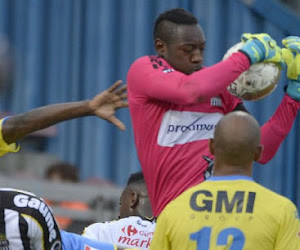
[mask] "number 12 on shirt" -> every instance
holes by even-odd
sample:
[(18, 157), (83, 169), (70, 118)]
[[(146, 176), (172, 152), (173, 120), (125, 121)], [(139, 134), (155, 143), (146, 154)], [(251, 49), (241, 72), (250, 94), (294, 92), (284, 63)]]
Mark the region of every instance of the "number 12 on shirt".
[[(229, 250), (238, 250), (242, 249), (245, 243), (245, 235), (240, 229), (231, 227), (232, 228), (226, 228), (221, 231), (220, 232), (217, 237), (217, 240), (216, 245), (219, 246), (230, 246)], [(197, 250), (209, 250), (210, 244), (212, 227), (203, 227), (198, 231), (191, 234), (190, 235), (190, 240), (198, 242), (197, 243)]]

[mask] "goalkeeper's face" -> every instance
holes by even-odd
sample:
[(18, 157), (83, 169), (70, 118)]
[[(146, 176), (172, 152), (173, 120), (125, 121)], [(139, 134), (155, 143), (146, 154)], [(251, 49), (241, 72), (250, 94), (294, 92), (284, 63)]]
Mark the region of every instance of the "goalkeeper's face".
[(163, 45), (159, 48), (156, 47), (158, 54), (164, 58), (175, 70), (182, 72), (189, 75), (190, 74), (201, 69), (202, 67), (204, 50), (205, 48), (205, 37), (200, 25), (175, 25), (167, 42), (161, 41)]

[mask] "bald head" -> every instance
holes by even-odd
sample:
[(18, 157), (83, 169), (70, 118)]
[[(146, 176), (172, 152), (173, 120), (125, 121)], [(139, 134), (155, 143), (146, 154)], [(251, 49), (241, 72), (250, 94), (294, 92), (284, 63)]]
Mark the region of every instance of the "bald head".
[(251, 167), (253, 161), (258, 160), (261, 153), (260, 138), (260, 127), (258, 123), (252, 116), (245, 112), (240, 111), (236, 111), (228, 114), (223, 117), (217, 125), (215, 131), (214, 135), (214, 139), (211, 143), (211, 151), (215, 156), (215, 160), (218, 166), (228, 166), (240, 168), (244, 168)]

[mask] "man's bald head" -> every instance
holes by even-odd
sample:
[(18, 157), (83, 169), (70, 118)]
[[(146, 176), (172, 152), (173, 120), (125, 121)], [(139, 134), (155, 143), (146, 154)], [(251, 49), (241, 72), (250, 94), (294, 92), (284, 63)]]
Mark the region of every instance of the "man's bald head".
[(215, 131), (214, 135), (214, 139), (211, 143), (211, 150), (215, 157), (217, 165), (221, 165), (235, 167), (241, 167), (252, 166), (252, 162), (259, 159), (260, 154), (262, 149), (260, 143), (260, 127), (258, 123), (252, 116), (245, 112), (240, 111), (236, 111), (224, 116), (217, 125)]

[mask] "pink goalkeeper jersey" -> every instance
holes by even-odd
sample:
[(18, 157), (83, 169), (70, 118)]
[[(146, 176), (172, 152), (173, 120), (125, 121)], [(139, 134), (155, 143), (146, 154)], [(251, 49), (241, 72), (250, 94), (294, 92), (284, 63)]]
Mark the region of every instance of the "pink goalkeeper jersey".
[[(212, 138), (215, 126), (223, 115), (234, 110), (241, 101), (228, 93), (226, 87), (237, 78), (244, 71), (250, 67), (248, 58), (243, 53), (235, 53), (226, 60), (196, 72), (190, 75), (186, 75), (173, 69), (164, 59), (156, 56), (145, 56), (134, 62), (129, 71), (127, 80), (129, 107), (132, 120), (137, 151), (146, 182), (154, 215), (158, 216), (166, 204), (190, 187), (202, 182), (210, 173), (213, 160), (208, 148), (208, 139)], [(290, 130), (300, 107), (300, 103), (287, 95), (285, 95), (275, 113), (261, 128), (261, 140), (264, 150), (259, 162), (263, 164), (268, 162), (274, 156), (282, 142)]]
[[(233, 110), (241, 101), (227, 92), (224, 82), (231, 83), (245, 70), (249, 67), (249, 60), (243, 55), (238, 53), (229, 60), (196, 72), (189, 76), (175, 70), (164, 60), (156, 56), (146, 56), (139, 59), (132, 65), (129, 71), (127, 80), (129, 105), (135, 137), (135, 141), (138, 155), (144, 174), (150, 198), (154, 215), (158, 215), (168, 202), (176, 197), (188, 188), (204, 180), (212, 160), (208, 147), (209, 138), (213, 137), (214, 127), (223, 115)], [(203, 83), (212, 84), (215, 94), (210, 90), (206, 90), (211, 96), (201, 102), (196, 102), (197, 93), (202, 91)], [(210, 72), (213, 67), (221, 72)], [(220, 82), (224, 84), (222, 88), (217, 86)]]

